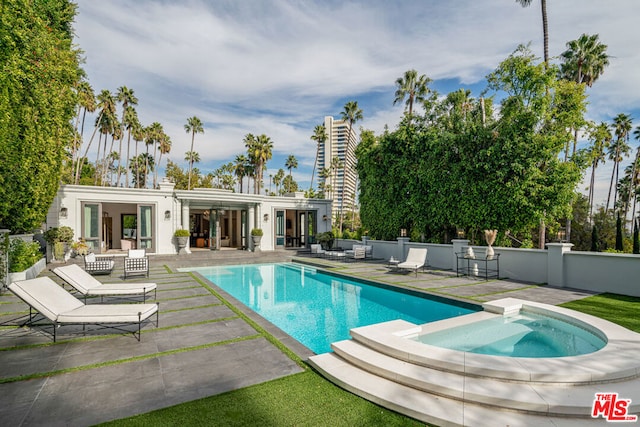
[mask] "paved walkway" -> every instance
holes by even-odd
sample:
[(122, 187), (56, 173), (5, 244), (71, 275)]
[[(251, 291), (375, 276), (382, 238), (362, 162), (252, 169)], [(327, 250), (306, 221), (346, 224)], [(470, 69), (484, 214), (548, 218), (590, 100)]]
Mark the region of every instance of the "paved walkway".
[[(88, 425), (129, 416), (263, 382), (303, 371), (301, 367), (267, 340), (266, 334), (272, 335), (304, 360), (313, 355), (310, 351), (239, 303), (223, 291), (188, 273), (176, 272), (179, 267), (262, 262), (288, 261), (295, 257), (301, 261), (319, 263), (342, 273), (390, 284), (425, 290), (432, 293), (478, 303), (508, 296), (555, 304), (584, 297), (587, 293), (501, 280), (488, 282), (466, 278), (458, 278), (450, 272), (420, 272), (416, 278), (413, 274), (391, 273), (382, 264), (373, 262), (345, 263), (299, 257), (290, 251), (255, 253), (236, 251), (199, 251), (187, 256), (152, 256), (150, 279), (129, 279), (133, 281), (152, 281), (157, 283), (160, 306), (160, 326), (146, 325), (139, 343), (130, 335), (114, 334), (110, 331), (94, 330), (85, 337), (67, 334), (71, 327), (59, 328), (58, 343), (53, 344), (49, 335), (36, 328), (15, 328), (28, 314), (27, 307), (8, 291), (0, 295), (0, 359), (0, 418), (3, 426)], [(96, 276), (103, 281), (119, 281), (122, 275), (122, 263), (118, 262), (112, 276)], [(230, 307), (218, 298), (217, 293), (232, 303)], [(256, 330), (246, 318), (260, 325)], [(60, 281), (47, 270), (42, 273)]]

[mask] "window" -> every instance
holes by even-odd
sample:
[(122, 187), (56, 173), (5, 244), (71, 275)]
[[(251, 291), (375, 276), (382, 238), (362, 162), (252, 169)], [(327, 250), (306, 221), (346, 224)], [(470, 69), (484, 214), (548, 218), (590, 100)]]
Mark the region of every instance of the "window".
[(121, 214), (122, 232), (122, 239), (136, 239), (137, 221), (137, 214)]

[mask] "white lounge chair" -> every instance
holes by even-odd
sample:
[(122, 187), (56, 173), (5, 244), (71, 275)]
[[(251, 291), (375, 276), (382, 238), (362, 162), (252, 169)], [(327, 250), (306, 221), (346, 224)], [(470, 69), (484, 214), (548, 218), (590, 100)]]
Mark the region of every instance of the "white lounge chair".
[(32, 308), (53, 324), (53, 341), (56, 342), (56, 331), (61, 325), (78, 324), (84, 325), (89, 324), (103, 325), (124, 324), (138, 324), (137, 335), (134, 330), (133, 335), (140, 341), (141, 324), (156, 313), (156, 328), (159, 320), (158, 304), (85, 304), (76, 298), (48, 277), (38, 277), (38, 278), (14, 282), (9, 285), (10, 290), (30, 307), (29, 319), (27, 324), (39, 325), (33, 322)]
[(427, 248), (409, 248), (409, 252), (405, 261), (397, 265), (397, 269), (404, 269), (416, 271), (415, 272), (417, 278), (417, 272), (419, 268), (423, 268), (426, 263), (427, 255)]
[(146, 300), (146, 294), (154, 290), (157, 296), (157, 283), (103, 283), (99, 281), (76, 264), (69, 264), (69, 265), (58, 267), (52, 270), (54, 273), (84, 296), (85, 304), (87, 296), (123, 296), (142, 295), (144, 303)]
[(124, 279), (131, 275), (138, 275), (142, 274), (148, 277), (149, 273), (149, 260), (145, 249), (131, 249), (128, 252), (128, 256), (124, 260)]

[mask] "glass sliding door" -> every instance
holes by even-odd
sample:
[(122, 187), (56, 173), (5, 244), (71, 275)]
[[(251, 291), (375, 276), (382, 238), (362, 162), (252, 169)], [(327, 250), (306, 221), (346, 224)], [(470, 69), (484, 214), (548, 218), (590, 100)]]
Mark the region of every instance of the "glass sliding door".
[(285, 244), (285, 210), (276, 210), (275, 237), (275, 244), (276, 248), (284, 248)]
[(155, 247), (153, 235), (154, 221), (154, 205), (138, 205), (138, 238), (137, 247), (146, 249), (149, 252), (155, 252)]
[(82, 227), (81, 236), (85, 241), (90, 250), (96, 253), (102, 253), (101, 230), (102, 225), (101, 222), (101, 204), (97, 203), (82, 203)]

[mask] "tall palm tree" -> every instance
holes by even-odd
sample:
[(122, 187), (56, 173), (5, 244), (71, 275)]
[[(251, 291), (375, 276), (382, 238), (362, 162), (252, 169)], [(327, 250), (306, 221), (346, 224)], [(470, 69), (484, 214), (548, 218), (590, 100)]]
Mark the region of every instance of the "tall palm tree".
[(247, 166), (248, 160), (246, 156), (242, 154), (236, 156), (234, 162), (235, 162), (234, 169), (235, 174), (238, 179), (240, 186), (240, 193), (244, 192), (243, 191), (243, 179), (247, 173)]
[(428, 84), (432, 81), (425, 74), (418, 76), (418, 73), (414, 68), (405, 72), (403, 77), (398, 78), (395, 83), (397, 88), (395, 94), (393, 105), (404, 100), (406, 97), (405, 105), (408, 112), (409, 121), (411, 120), (414, 102), (423, 102), (430, 91)]
[[(118, 87), (116, 98), (117, 101), (122, 103), (122, 108), (123, 110), (121, 122), (123, 129), (128, 128), (127, 149), (127, 154), (126, 158), (128, 164), (129, 156), (130, 128), (127, 123), (127, 115), (131, 115), (130, 111), (128, 112), (129, 107), (138, 104), (138, 98), (134, 94), (134, 90), (130, 89), (125, 86)], [(120, 140), (120, 154), (118, 168), (117, 184), (119, 187), (120, 181), (120, 159), (122, 159), (122, 137)], [(128, 172), (126, 173), (126, 178), (128, 183)], [(128, 171), (128, 167), (124, 169)]]
[[(83, 142), (83, 137), (84, 125), (87, 112), (94, 112), (96, 108), (96, 101), (93, 89), (87, 80), (82, 80), (75, 87), (77, 99), (77, 113), (74, 134), (74, 142), (71, 148), (71, 183), (75, 182), (76, 164), (78, 161), (78, 154)], [(77, 130), (80, 126), (80, 131)]]
[[(185, 158), (183, 159), (189, 163), (189, 164), (193, 165), (194, 163), (198, 163), (200, 160), (200, 156), (198, 152), (193, 151), (189, 151), (185, 153)], [(194, 171), (194, 169), (190, 167), (189, 172), (189, 182), (191, 182), (191, 175)], [(194, 184), (197, 185), (197, 180), (194, 180)]]
[[(543, 28), (543, 35), (544, 57), (544, 61), (547, 66), (549, 62), (548, 33), (548, 25), (546, 5), (546, 0), (541, 0), (541, 8)], [(515, 0), (523, 7), (527, 7), (532, 4), (532, 0)]]
[(272, 158), (273, 142), (267, 135), (263, 134), (255, 137), (251, 134), (247, 134), (245, 137), (245, 145), (248, 151), (248, 156), (254, 166), (254, 193), (259, 194), (266, 162)]
[[(633, 196), (634, 198), (632, 212), (631, 225), (635, 224), (636, 212), (636, 204), (638, 192), (638, 187), (640, 178), (639, 174), (640, 150), (640, 144), (636, 149), (636, 155), (633, 164), (631, 179), (631, 187), (630, 197)], [(640, 141), (640, 126), (637, 126), (633, 133), (635, 139)]]
[(292, 169), (297, 169), (298, 165), (298, 161), (294, 155), (289, 155), (285, 163), (285, 167), (289, 170), (289, 174), (290, 178), (292, 174)]
[(609, 127), (606, 123), (602, 122), (598, 125), (593, 127), (590, 132), (590, 137), (592, 144), (589, 150), (589, 155), (591, 162), (591, 176), (589, 188), (588, 202), (589, 204), (589, 218), (592, 218), (594, 198), (595, 176), (596, 170), (599, 164), (604, 164), (606, 159), (606, 151), (608, 148), (611, 141), (612, 137)]
[[(127, 146), (126, 163), (127, 167), (125, 167), (125, 182), (127, 189), (130, 185), (129, 176), (129, 170), (128, 166), (130, 161), (130, 148), (131, 136), (135, 129), (140, 127), (140, 125), (136, 110), (133, 106), (127, 106), (124, 112), (123, 117), (123, 124), (127, 132)], [(118, 177), (118, 185), (119, 181), (120, 177)]]
[(350, 144), (353, 125), (356, 122), (363, 119), (363, 111), (358, 106), (357, 101), (348, 101), (345, 105), (341, 115), (342, 120), (349, 122), (349, 129), (346, 140), (344, 160), (342, 163), (343, 173), (343, 179), (341, 191), (340, 214), (340, 226), (339, 228), (341, 234), (342, 232), (344, 195), (346, 183), (346, 171), (348, 167), (351, 171), (355, 165), (350, 161), (351, 157)]
[(614, 197), (613, 204), (615, 207), (617, 196), (617, 184), (614, 188), (614, 176), (617, 183), (618, 177), (619, 163), (628, 155), (630, 148), (628, 144), (629, 136), (632, 126), (632, 118), (626, 114), (620, 113), (614, 119), (614, 131), (616, 139), (609, 147), (608, 153), (610, 159), (614, 161), (608, 197), (605, 211), (608, 210), (612, 188), (614, 191)]
[[(605, 67), (609, 65), (609, 55), (606, 54), (607, 46), (599, 42), (597, 34), (593, 35), (582, 34), (578, 39), (567, 42), (567, 49), (560, 55), (562, 62), (560, 72), (562, 78), (592, 87), (593, 83), (603, 74)], [(573, 156), (576, 154), (578, 134), (579, 129), (574, 129), (574, 133)]]
[[(196, 133), (204, 133), (203, 125), (201, 121), (198, 117), (194, 116), (187, 119), (187, 123), (184, 126), (186, 133), (191, 133), (192, 138), (191, 141), (191, 145), (190, 152), (193, 152), (194, 139)], [(188, 190), (192, 189), (191, 188), (191, 171), (193, 166), (193, 162), (189, 162), (189, 173)]]
[(136, 161), (130, 160), (131, 166), (130, 164), (129, 168), (134, 174), (136, 178), (135, 181), (135, 188), (140, 188), (139, 186), (141, 182), (139, 178), (140, 174), (139, 172), (140, 160), (141, 159), (138, 154), (138, 143), (144, 141), (146, 138), (146, 134), (147, 128), (140, 123), (137, 119), (132, 125), (131, 133), (135, 142), (135, 151), (134, 158), (137, 159)]
[(154, 173), (154, 188), (157, 184), (157, 176), (158, 170), (160, 166), (163, 155), (171, 152), (172, 142), (170, 138), (167, 134), (163, 132), (159, 141), (158, 146), (159, 154)]
[(318, 125), (314, 128), (314, 133), (310, 138), (316, 142), (316, 150), (310, 185), (310, 189), (314, 188), (313, 187), (313, 181), (316, 167), (318, 160), (320, 145), (324, 145), (327, 137), (326, 134), (326, 127), (322, 124)]
[(96, 125), (99, 129), (100, 134), (99, 136), (97, 153), (96, 158), (96, 169), (94, 183), (97, 186), (98, 176), (101, 172), (99, 166), (97, 165), (105, 163), (99, 161), (100, 157), (100, 144), (101, 138), (104, 134), (104, 141), (103, 158), (106, 157), (106, 151), (107, 135), (111, 133), (114, 126), (116, 109), (115, 104), (115, 99), (109, 90), (103, 89), (97, 97), (100, 113), (96, 121)]
[[(152, 160), (156, 158), (156, 154), (157, 146), (160, 142), (164, 135), (164, 131), (162, 125), (158, 122), (153, 122), (146, 130), (146, 136), (145, 140), (146, 150), (147, 154), (149, 150), (149, 146), (153, 146), (153, 155), (146, 158)], [(153, 187), (155, 188), (156, 183), (153, 181)], [(148, 167), (147, 167), (148, 170), (153, 170)], [(155, 170), (155, 168), (152, 169)]]

